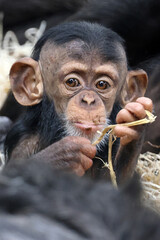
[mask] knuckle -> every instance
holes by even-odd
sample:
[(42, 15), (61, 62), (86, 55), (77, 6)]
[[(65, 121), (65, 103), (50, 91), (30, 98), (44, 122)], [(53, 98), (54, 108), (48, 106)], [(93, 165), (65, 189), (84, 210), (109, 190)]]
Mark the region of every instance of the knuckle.
[(126, 111), (126, 109), (124, 108), (122, 109), (118, 112), (117, 117), (119, 117), (125, 113)]
[[(81, 162), (81, 158), (82, 158), (80, 153), (77, 153), (72, 151), (71, 153), (70, 151), (70, 159), (73, 163), (78, 164), (82, 163)], [(75, 164), (75, 166), (76, 166), (76, 165)]]
[(128, 111), (128, 110), (124, 108), (125, 109), (119, 110), (121, 111), (117, 114), (116, 121), (118, 123), (120, 123), (125, 120), (126, 115), (127, 117)]
[(74, 152), (78, 153), (77, 154), (77, 155), (81, 155), (82, 150), (83, 146), (84, 145), (78, 144), (75, 143), (74, 146)]
[(141, 97), (137, 99), (136, 102), (141, 103), (145, 108), (146, 109), (152, 111), (153, 105), (153, 103), (151, 99), (147, 97)]
[(145, 106), (146, 109), (152, 111), (153, 109), (153, 103), (151, 99), (147, 99)]

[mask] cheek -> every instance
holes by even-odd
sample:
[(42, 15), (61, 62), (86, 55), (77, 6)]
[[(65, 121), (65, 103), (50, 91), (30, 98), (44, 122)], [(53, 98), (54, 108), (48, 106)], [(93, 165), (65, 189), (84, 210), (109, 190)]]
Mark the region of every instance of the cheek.
[(58, 115), (59, 114), (64, 114), (66, 111), (68, 103), (68, 99), (59, 95), (60, 94), (55, 94), (52, 98), (52, 99), (54, 102), (55, 109)]
[(49, 97), (52, 101), (56, 93), (57, 89), (55, 81), (54, 81), (50, 78), (52, 77), (48, 75), (45, 80), (44, 82), (44, 86), (45, 92), (46, 92), (48, 97)]
[(109, 116), (111, 112), (116, 99), (116, 92), (112, 92), (112, 95), (111, 93), (109, 97), (108, 95), (108, 97), (104, 99), (105, 108), (107, 113), (107, 118)]
[(107, 118), (109, 116), (112, 110), (115, 100), (115, 98), (111, 98), (113, 99), (109, 99), (109, 101), (107, 101), (106, 100), (105, 107), (107, 114)]
[(67, 107), (68, 99), (67, 93), (66, 95), (65, 92), (64, 85), (62, 84), (57, 84), (56, 78), (54, 81), (49, 81), (47, 82), (46, 80), (45, 87), (45, 91), (49, 99), (54, 102), (54, 105), (57, 113), (60, 114), (64, 113)]

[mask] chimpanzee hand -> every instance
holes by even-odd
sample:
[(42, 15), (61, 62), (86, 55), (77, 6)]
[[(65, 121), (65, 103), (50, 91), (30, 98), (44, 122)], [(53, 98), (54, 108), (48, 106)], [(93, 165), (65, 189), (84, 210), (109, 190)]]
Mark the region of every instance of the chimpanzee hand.
[(40, 152), (34, 155), (33, 158), (40, 159), (46, 159), (46, 155), (47, 157), (47, 161), (48, 161), (52, 164), (53, 168), (62, 170), (71, 171), (75, 173), (79, 176), (80, 176), (84, 175), (85, 171), (91, 167), (93, 163), (92, 160), (94, 157), (96, 153), (96, 147), (92, 146), (91, 142), (87, 139), (82, 137), (76, 137), (68, 136), (57, 142), (51, 145)]
[[(117, 115), (117, 116), (116, 120), (118, 124), (122, 123), (131, 122), (137, 120), (142, 119), (146, 117), (146, 113), (145, 110), (152, 112), (153, 107), (152, 100), (148, 98), (144, 97), (139, 97), (135, 102), (131, 102), (126, 105)], [(133, 140), (138, 140), (142, 131), (142, 128), (138, 127), (129, 127), (117, 125), (114, 129), (114, 134), (118, 137), (120, 137), (120, 141), (121, 145), (126, 145)]]

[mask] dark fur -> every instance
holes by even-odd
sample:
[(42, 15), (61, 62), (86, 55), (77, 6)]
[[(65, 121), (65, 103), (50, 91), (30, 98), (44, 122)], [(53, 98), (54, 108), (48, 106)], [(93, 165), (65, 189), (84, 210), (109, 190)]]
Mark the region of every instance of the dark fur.
[(104, 182), (94, 181), (84, 178), (80, 178), (70, 175), (64, 175), (60, 172), (55, 172), (43, 162), (30, 162), (13, 165), (8, 166), (0, 177), (0, 238), (9, 240), (14, 239), (45, 240), (56, 239), (60, 240), (64, 239), (75, 240), (89, 239), (124, 240), (151, 240), (159, 240), (160, 232), (160, 218), (151, 211), (141, 206), (140, 201), (140, 188), (138, 182), (134, 180), (123, 189), (119, 190), (114, 189), (111, 185)]
[(3, 11), (4, 15), (4, 29), (5, 33), (8, 30), (12, 30), (17, 34), (20, 41), (23, 42), (25, 39), (24, 35), (24, 31), (28, 29), (29, 28), (35, 27), (39, 27), (41, 21), (43, 20), (47, 20), (47, 26), (48, 28), (56, 25), (64, 21), (70, 16), (81, 8), (86, 1), (87, 0), (69, 0), (64, 2), (63, 0), (56, 0), (52, 1), (48, 0), (47, 1), (39, 0), (33, 0), (23, 1), (15, 0), (14, 2), (10, 0), (5, 1), (1, 0), (0, 1), (0, 8), (2, 13)]
[(93, 22), (97, 22), (105, 26), (110, 28), (116, 32), (125, 39), (126, 43), (126, 47), (130, 65), (134, 66), (143, 61), (160, 53), (160, 48), (159, 44), (160, 40), (160, 36), (159, 32), (160, 26), (160, 17), (159, 13), (160, 9), (160, 0), (155, 1), (153, 0), (137, 0), (126, 0), (122, 1), (116, 0), (89, 0), (87, 4), (74, 15), (71, 19), (74, 20), (85, 20)]
[(159, 32), (160, 26), (160, 18), (159, 14), (160, 10), (160, 0), (125, 0), (122, 2), (118, 0), (70, 0), (65, 2), (61, 0), (48, 1), (39, 0), (35, 1), (31, 0), (26, 2), (22, 0), (21, 2), (17, 1), (12, 2), (11, 0), (4, 1), (0, 0), (0, 10), (5, 13), (4, 24), (4, 30), (14, 30), (20, 39), (24, 39), (24, 30), (30, 27), (39, 26), (41, 20), (47, 20), (47, 28), (54, 26), (67, 20), (87, 20), (93, 22), (101, 23), (103, 25), (112, 29), (125, 39), (127, 51), (132, 67), (136, 65), (140, 62), (156, 55), (160, 53), (160, 46), (159, 48), (160, 36)]

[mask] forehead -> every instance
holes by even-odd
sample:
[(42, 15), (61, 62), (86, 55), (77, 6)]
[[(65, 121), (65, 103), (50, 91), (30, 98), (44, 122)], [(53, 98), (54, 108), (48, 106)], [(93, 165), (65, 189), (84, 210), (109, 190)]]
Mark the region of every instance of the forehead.
[(61, 45), (56, 45), (52, 43), (46, 43), (41, 52), (40, 59), (43, 60), (43, 63), (50, 62), (55, 63), (59, 63), (63, 64), (69, 60), (77, 60), (81, 62), (83, 62), (87, 57), (87, 59), (93, 57), (93, 55), (98, 55), (99, 59), (100, 57), (100, 56), (97, 50), (98, 49), (92, 49), (82, 41), (74, 41)]
[(116, 56), (113, 56), (113, 52), (112, 54), (109, 48), (107, 51), (107, 45), (105, 48), (105, 52), (103, 52), (103, 49), (98, 49), (100, 48), (87, 44), (80, 40), (75, 40), (70, 42), (69, 42), (62, 45), (55, 45), (57, 44), (47, 42), (43, 47), (40, 55), (40, 59), (43, 65), (47, 67), (48, 71), (51, 66), (53, 67), (53, 68), (58, 70), (61, 66), (68, 63), (72, 61), (78, 62), (83, 64), (84, 63), (93, 67), (105, 64), (108, 62), (111, 63), (111, 62), (119, 68), (124, 68), (125, 65), (126, 67), (126, 58), (125, 53), (121, 46), (117, 46), (116, 52), (117, 50)]

